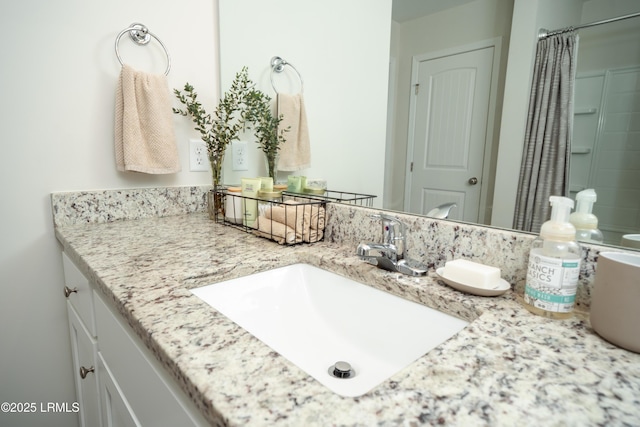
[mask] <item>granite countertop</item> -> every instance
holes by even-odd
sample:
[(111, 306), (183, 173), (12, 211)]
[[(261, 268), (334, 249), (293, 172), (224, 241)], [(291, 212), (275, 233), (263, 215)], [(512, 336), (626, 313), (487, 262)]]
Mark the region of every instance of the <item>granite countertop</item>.
[[(329, 242), (287, 247), (210, 221), (204, 212), (190, 214), (103, 223), (58, 226), (55, 232), (65, 251), (117, 309), (213, 425), (367, 425), (417, 425), (424, 424), (467, 425), (637, 425), (640, 419), (640, 356), (605, 342), (593, 332), (584, 313), (567, 320), (550, 320), (530, 314), (523, 308), (512, 290), (498, 297), (479, 297), (459, 292), (438, 281), (433, 270), (424, 278), (413, 278), (379, 270), (354, 256), (355, 248)], [(368, 393), (358, 398), (339, 397), (188, 291), (192, 288), (297, 262), (309, 263), (471, 321), (468, 327)]]

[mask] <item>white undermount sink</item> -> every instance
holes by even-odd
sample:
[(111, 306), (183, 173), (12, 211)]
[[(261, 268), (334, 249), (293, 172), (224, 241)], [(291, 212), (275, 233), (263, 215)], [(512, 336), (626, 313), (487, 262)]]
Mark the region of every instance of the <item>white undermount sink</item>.
[[(242, 327), (332, 391), (342, 396), (355, 397), (364, 394), (464, 328), (468, 322), (416, 303), (398, 297), (333, 273), (307, 264), (296, 264), (194, 289), (191, 292)], [(349, 363), (353, 371), (349, 378), (337, 378), (332, 375), (334, 364), (340, 361)]]

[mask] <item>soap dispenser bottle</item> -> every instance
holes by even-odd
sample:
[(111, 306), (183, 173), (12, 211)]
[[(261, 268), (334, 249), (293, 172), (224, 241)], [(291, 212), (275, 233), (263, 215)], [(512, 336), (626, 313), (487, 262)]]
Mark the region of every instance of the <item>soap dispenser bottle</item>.
[(603, 236), (601, 232), (598, 228), (598, 219), (592, 212), (593, 204), (597, 201), (597, 196), (594, 189), (587, 189), (580, 192), (576, 195), (576, 210), (570, 215), (569, 220), (576, 228), (576, 240), (581, 242), (596, 243), (603, 243)]
[(572, 199), (563, 197), (551, 196), (550, 203), (552, 207), (551, 218), (542, 225), (539, 237), (534, 240), (530, 254), (527, 272), (524, 296), (524, 306), (530, 311), (535, 314), (554, 319), (563, 319), (571, 317), (574, 306), (580, 269), (581, 253), (580, 247), (575, 240), (576, 229), (569, 221), (570, 212), (574, 204)]

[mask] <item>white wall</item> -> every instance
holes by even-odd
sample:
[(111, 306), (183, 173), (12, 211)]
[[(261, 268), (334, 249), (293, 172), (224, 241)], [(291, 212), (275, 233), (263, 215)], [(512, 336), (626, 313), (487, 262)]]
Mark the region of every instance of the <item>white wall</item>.
[[(327, 0), (320, 2), (293, 0), (220, 0), (221, 90), (227, 90), (236, 73), (244, 66), (248, 67), (250, 77), (260, 89), (273, 98), (275, 94), (270, 82), (270, 59), (277, 55), (292, 63), (302, 76), (311, 143), (311, 167), (298, 173), (311, 177), (326, 178), (330, 189), (377, 195), (376, 206), (382, 206), (383, 192), (388, 70), (391, 17), (391, 0)], [(254, 142), (250, 142), (249, 172), (233, 172), (230, 166), (230, 155), (226, 156), (224, 174), (226, 183), (239, 182), (241, 176), (265, 175), (263, 156)], [(287, 75), (275, 75), (278, 91), (294, 93), (299, 91), (299, 83), (294, 73), (287, 67)], [(281, 173), (278, 177), (286, 179), (287, 173)]]
[(398, 104), (398, 93), (401, 89), (398, 73), (401, 44), (401, 40), (400, 36), (401, 26), (398, 22), (392, 20), (391, 27), (389, 78), (388, 89), (389, 87), (389, 96), (387, 102), (387, 126), (385, 156), (384, 192), (385, 196), (383, 207), (384, 209), (397, 210), (403, 206), (403, 199), (404, 189), (402, 188), (398, 192), (394, 186), (397, 180), (393, 177), (399, 173), (397, 169), (402, 160), (403, 153), (398, 150), (394, 143), (396, 136), (398, 125), (396, 119)]
[[(594, 71), (601, 71), (605, 69), (621, 68), (640, 64), (640, 17), (634, 18), (588, 28), (580, 31), (580, 42), (578, 60), (578, 72)], [(636, 0), (617, 0), (613, 2), (609, 0), (589, 0), (584, 3), (582, 11), (581, 23), (595, 22), (604, 19), (640, 12), (640, 3)]]
[[(501, 63), (499, 72), (504, 76), (506, 68), (513, 4), (513, 0), (478, 0), (400, 24), (395, 23), (399, 28), (392, 34), (399, 40), (392, 40), (398, 51), (398, 78), (395, 132), (394, 136), (393, 179), (389, 209), (403, 210), (408, 137), (409, 106), (412, 89), (410, 85), (412, 60), (414, 56), (501, 37), (502, 41)], [(496, 108), (496, 117), (500, 117), (502, 105), (502, 89), (504, 77), (500, 77)], [(498, 122), (494, 130), (494, 138), (497, 142), (498, 133)], [(494, 165), (484, 165), (492, 169)]]
[[(166, 176), (151, 176), (116, 172), (113, 141), (115, 87), (120, 67), (114, 52), (115, 36), (132, 22), (142, 22), (164, 42), (172, 56), (173, 64), (169, 79), (170, 87), (181, 87), (187, 80), (196, 85), (205, 104), (213, 104), (217, 97), (218, 68), (217, 55), (216, 2), (201, 0), (152, 0), (91, 2), (76, 0), (23, 0), (2, 3), (0, 7), (0, 51), (3, 57), (0, 72), (0, 140), (3, 146), (0, 174), (2, 185), (0, 263), (0, 402), (75, 402), (75, 392), (73, 386), (60, 253), (52, 225), (49, 194), (54, 191), (210, 184), (208, 173), (188, 173), (187, 138), (199, 137), (183, 117), (174, 116), (183, 172)], [(122, 58), (145, 71), (164, 72), (165, 65), (163, 53), (153, 46), (135, 47), (125, 34), (120, 43)], [(0, 414), (0, 425), (23, 426), (74, 426), (76, 414)]]

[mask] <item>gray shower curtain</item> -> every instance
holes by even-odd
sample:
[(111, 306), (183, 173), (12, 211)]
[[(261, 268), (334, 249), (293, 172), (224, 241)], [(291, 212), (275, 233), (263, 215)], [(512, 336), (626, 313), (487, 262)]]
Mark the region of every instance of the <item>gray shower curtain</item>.
[(573, 124), (573, 108), (575, 75), (577, 52), (577, 35), (573, 32), (551, 36), (538, 42), (534, 70), (525, 138), (514, 218), (514, 229), (538, 233), (542, 223), (549, 219), (550, 213), (549, 196), (569, 196), (569, 165), (571, 153), (571, 140)]

